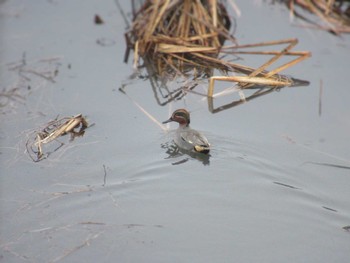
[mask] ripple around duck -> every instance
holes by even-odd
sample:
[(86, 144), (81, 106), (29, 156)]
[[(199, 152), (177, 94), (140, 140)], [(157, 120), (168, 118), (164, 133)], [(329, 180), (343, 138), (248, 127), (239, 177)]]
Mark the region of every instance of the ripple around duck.
[(313, 221), (318, 222), (315, 228), (322, 229), (336, 225), (340, 229), (348, 223), (344, 221), (347, 217), (345, 206), (347, 202), (342, 202), (340, 197), (332, 200), (334, 193), (326, 189), (327, 180), (323, 181), (311, 181), (315, 178), (321, 178), (322, 171), (315, 168), (324, 168), (320, 166), (312, 166), (317, 170), (311, 170), (304, 166), (298, 161), (300, 153), (293, 148), (280, 143), (270, 142), (244, 141), (231, 137), (226, 137), (205, 133), (210, 141), (212, 148), (207, 165), (203, 165), (202, 161), (190, 155), (178, 152), (172, 141), (172, 133), (160, 136), (149, 142), (142, 142), (142, 152), (133, 152), (132, 158), (124, 156), (122, 160), (108, 171), (107, 185), (100, 192), (100, 199), (120, 200), (126, 210), (128, 204), (134, 206), (134, 202), (163, 203), (157, 200), (168, 200), (170, 206), (178, 201), (177, 195), (181, 195), (189, 203), (198, 201), (195, 195), (200, 196), (203, 202), (222, 202), (228, 206), (238, 206), (234, 209), (245, 211), (246, 207), (254, 208), (257, 214), (265, 214), (268, 210), (271, 216), (268, 220), (277, 220), (292, 225), (296, 222), (300, 225), (309, 225)]

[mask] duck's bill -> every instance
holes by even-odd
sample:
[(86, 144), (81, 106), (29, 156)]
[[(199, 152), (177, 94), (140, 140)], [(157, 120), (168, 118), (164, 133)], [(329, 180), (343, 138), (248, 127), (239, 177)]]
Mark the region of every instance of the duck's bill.
[(162, 124), (165, 124), (173, 121), (172, 120), (171, 118), (167, 120), (162, 122)]

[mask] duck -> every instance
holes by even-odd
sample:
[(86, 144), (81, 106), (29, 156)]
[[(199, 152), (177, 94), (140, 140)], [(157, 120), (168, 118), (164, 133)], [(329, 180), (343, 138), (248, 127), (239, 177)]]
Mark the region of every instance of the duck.
[(179, 123), (179, 126), (175, 133), (174, 141), (177, 146), (182, 149), (193, 152), (207, 154), (210, 152), (210, 145), (206, 137), (202, 134), (196, 130), (192, 129), (190, 126), (190, 113), (185, 109), (178, 109), (173, 112), (171, 117), (167, 120), (163, 122), (163, 124), (171, 122), (175, 122)]

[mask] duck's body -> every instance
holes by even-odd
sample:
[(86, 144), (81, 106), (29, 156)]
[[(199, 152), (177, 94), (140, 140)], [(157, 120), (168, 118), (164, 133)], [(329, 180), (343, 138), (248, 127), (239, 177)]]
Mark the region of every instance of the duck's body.
[(189, 151), (193, 150), (197, 152), (205, 153), (209, 153), (210, 148), (210, 145), (206, 137), (197, 131), (193, 129), (191, 129), (188, 125), (187, 127), (183, 127), (179, 126), (179, 127), (176, 131), (174, 140), (175, 142), (179, 147)]
[(189, 123), (190, 125), (190, 116), (188, 111), (184, 109), (177, 109), (172, 115), (169, 120), (162, 123), (174, 121), (179, 123), (179, 126), (175, 133), (175, 137), (174, 140), (178, 147), (188, 151), (192, 151), (200, 153), (208, 154), (210, 150), (210, 145), (206, 137), (199, 132), (195, 130), (190, 128)]

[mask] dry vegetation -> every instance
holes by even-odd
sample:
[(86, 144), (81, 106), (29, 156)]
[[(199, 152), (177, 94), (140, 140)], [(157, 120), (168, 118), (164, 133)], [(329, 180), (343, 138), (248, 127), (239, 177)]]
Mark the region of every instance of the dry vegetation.
[[(291, 15), (300, 18), (310, 24), (312, 27), (328, 31), (334, 34), (339, 35), (343, 33), (350, 33), (350, 1), (342, 0), (287, 0), (289, 1), (284, 0), (279, 2), (284, 2), (288, 7), (290, 9)], [(318, 20), (314, 17), (311, 17), (303, 14), (304, 10), (317, 16)]]
[[(158, 74), (173, 73), (183, 74), (196, 68), (199, 74), (211, 74), (211, 69), (208, 64), (214, 65), (216, 59), (225, 40), (236, 41), (229, 33), (230, 25), (230, 20), (224, 6), (216, 1), (209, 0), (205, 1), (194, 1), (174, 0), (154, 1), (146, 0), (139, 10), (134, 12), (134, 17), (131, 30), (126, 34), (127, 40), (128, 48), (134, 49), (134, 62), (137, 67), (141, 56), (144, 60), (151, 60)], [(219, 63), (214, 66), (227, 71), (228, 66), (222, 63)]]
[[(146, 0), (139, 10), (133, 9), (133, 22), (130, 30), (126, 33), (127, 49), (125, 58), (127, 62), (131, 48), (134, 50), (134, 68), (145, 66), (150, 76), (155, 75), (171, 79), (175, 76), (183, 76), (195, 79), (199, 77), (210, 78), (207, 96), (214, 97), (214, 81), (218, 80), (238, 83), (241, 89), (251, 87), (255, 85), (276, 87), (291, 86), (295, 84), (294, 79), (278, 73), (310, 56), (310, 52), (304, 51), (292, 51), (293, 47), (298, 43), (298, 39), (287, 39), (279, 41), (271, 41), (255, 44), (240, 46), (230, 32), (231, 20), (225, 5), (216, 0), (196, 0), (192, 1), (180, 0), (160, 0), (156, 1)], [(267, 55), (272, 56), (261, 66), (257, 68), (250, 67), (232, 62), (232, 57), (239, 54)], [(285, 44), (287, 46), (279, 51), (241, 51), (246, 48), (271, 46)], [(283, 56), (297, 56), (293, 60), (270, 71), (265, 70)], [(222, 76), (213, 76), (214, 69), (222, 73)], [(238, 76), (232, 76), (231, 72), (238, 72)], [(145, 65), (140, 65), (142, 60)]]
[[(60, 119), (56, 119), (49, 122), (45, 125), (45, 127), (37, 131), (34, 131), (29, 137), (26, 144), (27, 152), (33, 161), (37, 162), (42, 160), (46, 158), (49, 154), (58, 150), (64, 143), (58, 141), (59, 137), (64, 136), (62, 135), (70, 134), (70, 140), (73, 140), (75, 137), (84, 135), (85, 130), (89, 125), (81, 113), (73, 117), (64, 117)], [(49, 144), (55, 141), (58, 142), (59, 146), (55, 147), (53, 151), (51, 152), (43, 150), (43, 145)]]

